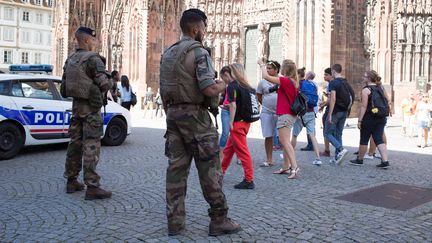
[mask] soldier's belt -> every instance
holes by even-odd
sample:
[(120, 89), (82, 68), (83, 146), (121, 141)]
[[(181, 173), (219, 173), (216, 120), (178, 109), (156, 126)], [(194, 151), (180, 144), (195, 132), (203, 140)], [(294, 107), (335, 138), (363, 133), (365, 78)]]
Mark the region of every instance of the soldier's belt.
[(172, 108), (175, 109), (194, 109), (192, 110), (204, 109), (204, 106), (201, 104), (182, 103), (177, 103), (179, 104), (168, 104), (168, 109)]

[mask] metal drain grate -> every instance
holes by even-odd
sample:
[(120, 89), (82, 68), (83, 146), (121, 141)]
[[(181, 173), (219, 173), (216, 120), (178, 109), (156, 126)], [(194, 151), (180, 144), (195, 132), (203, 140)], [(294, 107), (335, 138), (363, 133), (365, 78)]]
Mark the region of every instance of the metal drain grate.
[(413, 186), (401, 184), (391, 183), (357, 191), (352, 193), (337, 197), (335, 198), (338, 199), (343, 200), (351, 202), (358, 203), (399, 210), (405, 211), (426, 203), (432, 201), (432, 188), (424, 188)]

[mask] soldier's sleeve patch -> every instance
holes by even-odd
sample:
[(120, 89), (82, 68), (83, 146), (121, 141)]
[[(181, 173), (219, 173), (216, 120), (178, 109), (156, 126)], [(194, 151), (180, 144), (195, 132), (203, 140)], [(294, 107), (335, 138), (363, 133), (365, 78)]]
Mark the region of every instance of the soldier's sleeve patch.
[(200, 89), (202, 90), (214, 84), (215, 73), (213, 65), (211, 58), (208, 54), (208, 52), (201, 48), (196, 48), (195, 51), (196, 73), (196, 75)]

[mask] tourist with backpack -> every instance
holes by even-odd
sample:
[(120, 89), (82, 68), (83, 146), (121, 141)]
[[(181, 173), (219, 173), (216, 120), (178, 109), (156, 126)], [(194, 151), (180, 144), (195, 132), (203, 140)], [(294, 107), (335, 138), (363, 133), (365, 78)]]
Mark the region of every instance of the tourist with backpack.
[(224, 175), (231, 162), (234, 152), (240, 160), (244, 171), (244, 180), (233, 187), (236, 189), (254, 189), (255, 185), (253, 180), (254, 178), (254, 174), (252, 158), (247, 143), (247, 135), (252, 122), (259, 120), (260, 116), (259, 109), (259, 105), (255, 89), (252, 88), (246, 78), (244, 67), (241, 64), (236, 63), (229, 65), (234, 81), (230, 82), (227, 89), (230, 118), (230, 132), (228, 140), (223, 152), (222, 169)]
[(347, 81), (342, 75), (342, 66), (339, 64), (334, 64), (331, 68), (333, 79), (329, 84), (329, 90), (330, 94), (329, 107), (325, 129), (325, 136), (329, 141), (335, 148), (335, 158), (331, 160), (332, 163), (341, 164), (348, 151), (343, 147), (342, 136), (345, 123), (346, 119), (350, 112), (355, 96), (354, 92), (352, 88)]
[(279, 138), (283, 148), (283, 155), (284, 162), (282, 168), (274, 172), (274, 174), (289, 174), (288, 179), (296, 179), (299, 172), (299, 168), (297, 164), (295, 152), (290, 140), (292, 128), (297, 119), (297, 115), (291, 107), (294, 103), (295, 100), (298, 95), (299, 83), (296, 64), (291, 60), (284, 60), (281, 67), (281, 72), (282, 76), (276, 77), (269, 75), (267, 71), (267, 66), (264, 60), (260, 59), (258, 62), (261, 68), (262, 74), (262, 78), (272, 83), (279, 85), (276, 108), (276, 113), (278, 116), (277, 126), (279, 134)]
[[(312, 151), (314, 150), (312, 142), (309, 137), (310, 136), (306, 136), (307, 140), (307, 145), (304, 147), (299, 149), (302, 151)], [(304, 79), (305, 81), (306, 72), (305, 74), (306, 68), (304, 67), (297, 69), (298, 78), (299, 78), (301, 84)]]
[(298, 118), (294, 125), (293, 130), (293, 134), (292, 138), (291, 143), (294, 149), (296, 146), (298, 136), (304, 127), (306, 127), (307, 135), (311, 142), (316, 158), (312, 163), (319, 166), (323, 164), (320, 158), (320, 154), (318, 145), (315, 134), (315, 121), (316, 117), (315, 108), (318, 103), (318, 89), (316, 84), (313, 80), (315, 77), (315, 72), (310, 71), (306, 74), (306, 78), (300, 82), (300, 92), (304, 94), (307, 98), (307, 112), (302, 116)]
[(387, 117), (390, 112), (389, 102), (381, 85), (381, 78), (376, 71), (366, 71), (363, 78), (368, 84), (362, 89), (361, 96), (361, 107), (358, 119), (358, 127), (360, 130), (360, 141), (359, 152), (357, 158), (350, 161), (351, 164), (356, 165), (362, 165), (367, 148), (370, 136), (372, 136), (375, 143), (381, 155), (381, 163), (376, 166), (379, 168), (387, 168), (389, 165), (387, 147), (383, 139), (384, 129), (387, 121)]

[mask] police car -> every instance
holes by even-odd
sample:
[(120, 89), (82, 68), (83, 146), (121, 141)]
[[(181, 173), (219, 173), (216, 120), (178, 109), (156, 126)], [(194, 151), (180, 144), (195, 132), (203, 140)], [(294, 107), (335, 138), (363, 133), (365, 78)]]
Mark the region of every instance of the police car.
[[(69, 141), (68, 129), (70, 121), (72, 108), (72, 99), (65, 99), (61, 97), (60, 90), (61, 78), (49, 75), (0, 74), (0, 159), (8, 159), (16, 156), (23, 146), (62, 143)], [(104, 134), (102, 140), (102, 144), (112, 146), (116, 146), (122, 144), (131, 130), (130, 116), (129, 111), (115, 102), (109, 101), (106, 107), (106, 113), (102, 112), (104, 123)], [(21, 65), (15, 69), (25, 69)], [(9, 70), (14, 71), (12, 65)]]

